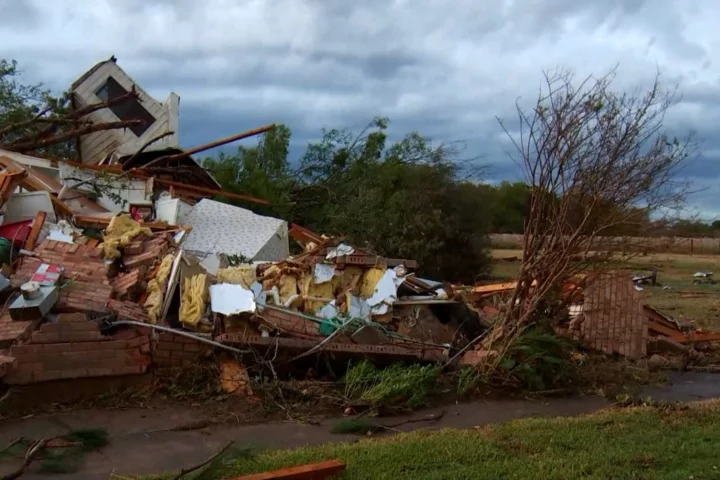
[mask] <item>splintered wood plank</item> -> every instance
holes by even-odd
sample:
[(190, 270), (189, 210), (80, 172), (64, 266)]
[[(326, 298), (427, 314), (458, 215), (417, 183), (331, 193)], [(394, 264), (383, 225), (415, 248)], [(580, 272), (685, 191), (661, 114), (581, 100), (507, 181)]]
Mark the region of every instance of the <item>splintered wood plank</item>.
[(236, 477), (228, 480), (319, 480), (329, 478), (342, 472), (345, 470), (345, 465), (336, 459), (323, 462), (293, 467), (262, 473)]
[(24, 248), (31, 251), (35, 249), (36, 243), (47, 216), (47, 213), (44, 211), (38, 211), (32, 225), (31, 230), (27, 238)]

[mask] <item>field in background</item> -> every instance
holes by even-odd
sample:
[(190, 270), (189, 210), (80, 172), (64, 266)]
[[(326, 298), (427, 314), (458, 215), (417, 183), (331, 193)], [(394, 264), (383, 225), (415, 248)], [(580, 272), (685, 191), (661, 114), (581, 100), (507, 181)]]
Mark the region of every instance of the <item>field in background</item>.
[[(627, 245), (627, 251), (632, 251), (654, 253), (704, 254), (713, 255), (720, 255), (720, 238), (649, 237), (630, 237), (626, 238), (614, 237), (606, 237), (616, 243)], [(523, 234), (490, 234), (490, 239), (491, 247), (499, 249), (522, 249)]]
[[(716, 272), (720, 283), (720, 255), (698, 255), (663, 253), (635, 257), (631, 261), (618, 264), (618, 269), (628, 270), (628, 278), (637, 273), (649, 272), (652, 268), (657, 269), (659, 286), (644, 286), (641, 294), (651, 306), (678, 319), (695, 321), (698, 327), (720, 331), (720, 284), (710, 285), (693, 285), (693, 273), (700, 271)], [(493, 277), (499, 280), (513, 279), (518, 270), (522, 254), (521, 250), (496, 249), (492, 251), (493, 263)]]

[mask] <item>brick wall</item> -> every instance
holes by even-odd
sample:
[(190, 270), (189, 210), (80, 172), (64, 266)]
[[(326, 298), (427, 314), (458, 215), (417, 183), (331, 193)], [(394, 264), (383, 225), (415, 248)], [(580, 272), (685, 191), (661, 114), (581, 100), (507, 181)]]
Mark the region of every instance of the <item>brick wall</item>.
[(32, 335), (27, 343), (12, 346), (10, 356), (16, 359), (15, 367), (6, 376), (4, 380), (9, 384), (22, 384), (61, 379), (139, 374), (144, 373), (149, 365), (150, 339), (148, 334), (134, 329), (122, 331), (112, 336), (105, 336), (101, 334), (96, 323), (88, 321), (82, 314), (60, 314), (58, 323), (45, 323)]
[(59, 300), (55, 307), (56, 310), (62, 312), (107, 312), (108, 308), (107, 304), (113, 294), (113, 289), (111, 285), (98, 283), (80, 282), (75, 280), (63, 287), (60, 291)]
[(197, 363), (199, 359), (207, 354), (213, 348), (210, 345), (179, 335), (167, 332), (161, 332), (158, 336), (152, 352), (152, 356), (153, 364), (159, 367), (179, 367), (192, 365)]
[(39, 321), (13, 321), (8, 310), (7, 311), (0, 316), (0, 348), (8, 348), (17, 341), (26, 340), (39, 323)]

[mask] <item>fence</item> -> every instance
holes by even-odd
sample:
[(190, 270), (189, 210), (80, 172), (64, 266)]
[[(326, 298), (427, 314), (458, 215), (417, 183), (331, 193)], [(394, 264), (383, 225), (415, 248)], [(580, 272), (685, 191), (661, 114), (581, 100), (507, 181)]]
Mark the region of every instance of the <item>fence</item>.
[[(625, 238), (609, 237), (603, 240), (625, 246), (627, 252), (662, 253), (695, 254), (720, 254), (720, 238), (714, 238), (654, 237), (635, 237)], [(490, 234), (491, 247), (498, 249), (522, 249), (523, 235), (519, 234)]]

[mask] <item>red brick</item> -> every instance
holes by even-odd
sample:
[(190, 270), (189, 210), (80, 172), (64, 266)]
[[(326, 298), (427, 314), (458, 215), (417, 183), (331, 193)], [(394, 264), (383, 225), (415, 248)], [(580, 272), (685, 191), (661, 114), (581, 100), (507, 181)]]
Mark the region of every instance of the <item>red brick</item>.
[(171, 357), (171, 352), (168, 350), (155, 350), (152, 354), (153, 358), (164, 359), (170, 359)]
[(125, 348), (125, 341), (119, 340), (111, 340), (110, 337), (103, 337), (109, 340), (94, 341), (88, 342), (82, 342), (72, 343), (72, 351), (90, 351), (101, 350), (105, 351), (121, 349)]
[(100, 340), (104, 337), (98, 331), (92, 332), (69, 332), (63, 331), (60, 335), (60, 342), (87, 342)]
[[(168, 332), (161, 332), (158, 336), (159, 341), (162, 342), (173, 342), (176, 338), (175, 334)], [(177, 336), (180, 337), (182, 336)]]
[(43, 363), (39, 362), (27, 363), (23, 363), (18, 361), (18, 363), (13, 371), (19, 375), (23, 375), (34, 372), (40, 372), (44, 371), (44, 367)]
[(19, 364), (29, 364), (42, 363), (43, 359), (43, 355), (40, 352), (36, 353), (31, 353), (15, 354), (15, 358), (16, 358)]
[(113, 340), (130, 340), (135, 338), (139, 336), (140, 334), (137, 329), (128, 329), (122, 330), (117, 332), (112, 335)]
[(157, 260), (159, 260), (159, 252), (153, 251), (149, 251), (138, 255), (131, 255), (125, 258), (124, 263), (127, 268), (133, 268), (137, 267), (141, 265), (149, 265), (153, 263)]
[(42, 325), (41, 324), (40, 330), (41, 332), (46, 333), (60, 333), (61, 331), (61, 325), (57, 323), (47, 323)]
[(142, 253), (143, 251), (143, 244), (140, 242), (133, 242), (124, 247), (123, 251), (124, 255), (137, 255)]
[(183, 346), (183, 350), (189, 352), (201, 352), (207, 349), (210, 346), (206, 347), (202, 345), (204, 344), (197, 342), (195, 343), (185, 343)]
[(126, 366), (112, 369), (115, 375), (120, 375), (139, 374), (144, 373), (147, 367), (143, 365), (138, 365), (136, 366)]
[(22, 345), (16, 345), (12, 346), (10, 351), (11, 355), (29, 354), (38, 353), (42, 351), (43, 345), (20, 344)]
[(87, 368), (76, 368), (78, 369), (66, 370), (60, 370), (60, 378), (64, 379), (83, 378), (89, 376)]
[(60, 338), (60, 333), (54, 333), (34, 332), (31, 337), (31, 343), (39, 344), (46, 343), (61, 343)]
[(101, 376), (110, 376), (114, 374), (114, 372), (112, 368), (102, 367), (91, 367), (87, 369), (88, 375), (88, 376), (92, 377)]
[(60, 353), (68, 351), (72, 351), (72, 343), (49, 343), (48, 344), (38, 345), (42, 347), (42, 354), (49, 354)]
[(125, 359), (125, 365), (127, 366), (144, 365), (146, 366), (150, 364), (150, 360), (148, 358), (144, 357), (129, 357)]
[(69, 324), (63, 326), (63, 331), (82, 331), (95, 332), (99, 332), (99, 327), (97, 323), (89, 321), (83, 323), (78, 322)]
[(4, 355), (0, 355), (0, 377), (3, 377), (14, 369), (18, 361), (13, 357), (8, 356)]
[(147, 344), (151, 341), (150, 340), (149, 336), (142, 336), (126, 342), (126, 346), (129, 348), (139, 347), (139, 346)]
[(62, 313), (58, 315), (58, 319), (59, 323), (87, 322), (87, 316), (85, 313), (81, 313), (77, 312), (78, 313)]

